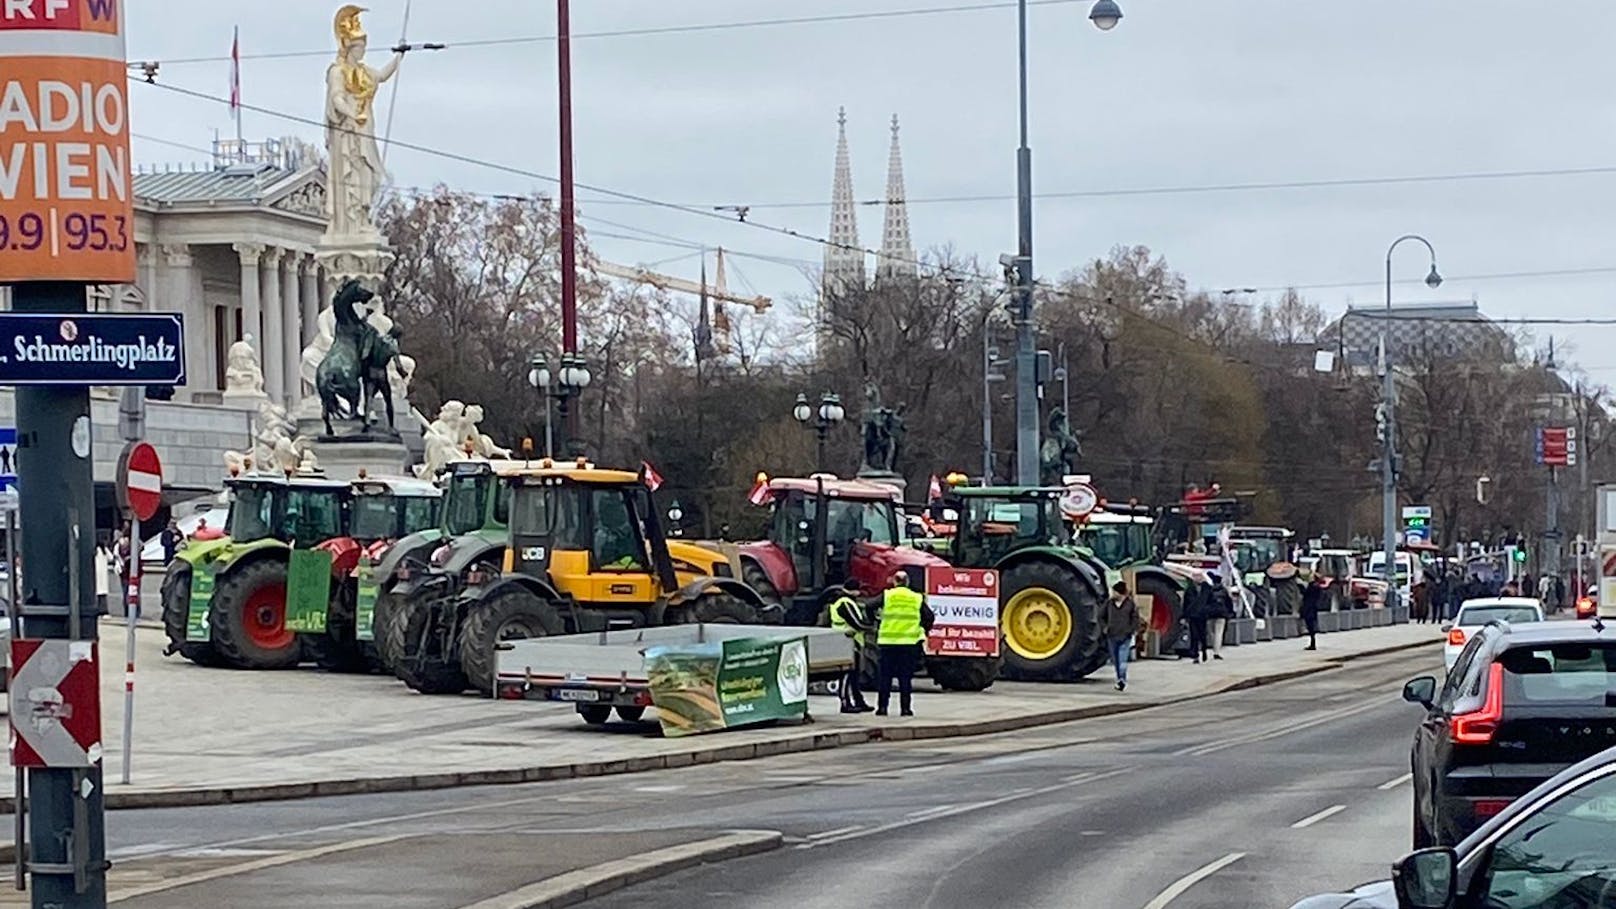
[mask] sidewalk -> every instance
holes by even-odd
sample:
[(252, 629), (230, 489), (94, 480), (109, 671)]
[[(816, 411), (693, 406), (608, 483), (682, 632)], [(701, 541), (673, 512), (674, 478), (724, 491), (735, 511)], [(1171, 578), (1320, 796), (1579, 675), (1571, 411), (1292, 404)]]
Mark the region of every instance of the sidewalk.
[[(1128, 692), (1115, 692), (1107, 668), (1083, 682), (1064, 685), (997, 683), (985, 693), (941, 693), (922, 680), (913, 720), (840, 715), (831, 697), (814, 697), (815, 722), (666, 740), (649, 725), (612, 724), (602, 729), (586, 727), (570, 706), (461, 696), (419, 696), (392, 678), (336, 675), (310, 670), (254, 673), (197, 667), (177, 657), (162, 658), (163, 636), (157, 629), (137, 628), (138, 648), (132, 786), (119, 783), (123, 708), (122, 625), (103, 623), (103, 729), (108, 807), (157, 807), (528, 781), (640, 771), (887, 740), (985, 734), (1148, 707), (1330, 669), (1355, 656), (1426, 645), (1434, 649), (1408, 655), (1411, 672), (1433, 662), (1441, 634), (1431, 625), (1402, 625), (1323, 635), (1315, 653), (1294, 639), (1224, 648), (1227, 660), (1199, 665), (1165, 659), (1132, 664)], [(0, 774), (0, 797), (12, 795), (12, 774)]]

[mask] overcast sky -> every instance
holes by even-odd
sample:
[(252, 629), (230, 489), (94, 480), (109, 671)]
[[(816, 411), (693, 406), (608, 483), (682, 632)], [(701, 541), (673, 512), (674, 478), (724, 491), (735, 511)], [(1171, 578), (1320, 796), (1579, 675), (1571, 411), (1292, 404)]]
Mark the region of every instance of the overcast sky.
[[(1613, 161), (1616, 3), (1599, 0), (1120, 0), (1127, 18), (1108, 34), (1087, 23), (1088, 0), (1032, 8), (1031, 109), (1036, 191), (1043, 193), (1602, 167)], [(573, 46), (577, 178), (580, 182), (698, 206), (752, 204), (752, 220), (825, 236), (838, 106), (847, 107), (856, 193), (863, 200), (884, 194), (889, 116), (900, 115), (913, 239), (921, 249), (948, 244), (989, 261), (1014, 246), (1015, 11), (1001, 8), (892, 18), (578, 39)], [(1147, 244), (1200, 288), (1304, 286), (1306, 296), (1333, 310), (1381, 301), (1385, 247), (1402, 232), (1421, 232), (1435, 244), (1447, 284), (1427, 292), (1423, 249), (1405, 244), (1395, 262), (1399, 302), (1476, 299), (1492, 317), (1616, 318), (1616, 173), (1362, 186), (1040, 199), (1035, 210), (1038, 270), (1050, 277), (1121, 244)], [(456, 41), (555, 34), (549, 0), (414, 0), (408, 38), (452, 45), (404, 61), (393, 138), (552, 176), (557, 172), (554, 43), (455, 48)], [(237, 24), (245, 55), (331, 48), (334, 2), (220, 3), (215, 0), (128, 0), (130, 59), (226, 56)], [(574, 33), (973, 4), (970, 0), (573, 0)], [(586, 229), (627, 235), (597, 218), (698, 242), (818, 264), (819, 245), (731, 223), (645, 206), (583, 202)], [(225, 106), (136, 85), (132, 125), (139, 135), (197, 146), (233, 129)], [(246, 102), (316, 120), (322, 116), (324, 57), (245, 61)], [(553, 189), (539, 180), (398, 148), (387, 159), (397, 184), (514, 193)], [(1536, 327), (1575, 344), (1575, 358), (1601, 383), (1616, 383), (1616, 328)], [(810, 290), (792, 267), (741, 258), (734, 263), (756, 291), (778, 297)], [(162, 82), (227, 96), (228, 62), (165, 63)], [(371, 64), (380, 65), (403, 25), (404, 0), (370, 0)], [(653, 262), (684, 254), (679, 247), (596, 237), (597, 251), (616, 262)], [(248, 112), (248, 138), (298, 133), (321, 142), (318, 129)], [(194, 161), (195, 154), (137, 138), (137, 162)], [(881, 210), (861, 208), (862, 245), (879, 246)], [(964, 195), (1002, 196), (993, 202), (924, 203), (924, 198)], [(1517, 273), (1604, 268), (1592, 274), (1523, 276)], [(662, 267), (694, 278), (694, 258)]]

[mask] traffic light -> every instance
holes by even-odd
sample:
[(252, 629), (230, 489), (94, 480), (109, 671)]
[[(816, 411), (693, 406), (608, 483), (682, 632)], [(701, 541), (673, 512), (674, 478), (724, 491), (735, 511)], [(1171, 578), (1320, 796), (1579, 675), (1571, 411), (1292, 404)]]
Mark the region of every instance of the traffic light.
[(1515, 562), (1520, 563), (1526, 562), (1527, 554), (1525, 550), (1517, 547), (1513, 552), (1513, 557)]
[(1387, 418), (1385, 404), (1377, 404), (1374, 412), (1376, 428), (1376, 438), (1378, 442), (1385, 443), (1387, 436)]

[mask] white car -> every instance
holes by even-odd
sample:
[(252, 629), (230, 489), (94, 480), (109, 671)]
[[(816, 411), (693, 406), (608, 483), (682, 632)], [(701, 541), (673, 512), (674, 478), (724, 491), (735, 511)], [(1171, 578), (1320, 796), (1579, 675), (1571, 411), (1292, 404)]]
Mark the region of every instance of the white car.
[(1441, 626), (1447, 637), (1444, 648), (1445, 669), (1451, 670), (1474, 630), (1494, 621), (1504, 621), (1512, 624), (1544, 621), (1543, 607), (1538, 599), (1525, 597), (1489, 597), (1464, 600), (1454, 620)]

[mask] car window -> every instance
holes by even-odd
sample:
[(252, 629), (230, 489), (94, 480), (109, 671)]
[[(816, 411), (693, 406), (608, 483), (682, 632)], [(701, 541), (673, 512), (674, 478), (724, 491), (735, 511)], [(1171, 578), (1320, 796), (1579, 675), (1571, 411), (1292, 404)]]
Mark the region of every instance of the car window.
[(1524, 623), (1541, 621), (1538, 609), (1528, 606), (1472, 606), (1462, 608), (1455, 624), (1466, 627), (1483, 625), (1493, 621), (1500, 621), (1512, 623)]
[(1484, 646), (1488, 636), (1482, 632), (1472, 636), (1449, 672), (1435, 705), (1442, 711), (1449, 710), (1467, 686), (1475, 684), (1472, 675), (1479, 676), (1479, 672), (1474, 672), (1480, 651)]
[(1510, 704), (1543, 704), (1588, 706), (1603, 709), (1616, 697), (1616, 645), (1575, 643), (1560, 643), (1546, 645), (1513, 647), (1501, 654), (1498, 660), (1505, 668), (1505, 703)]
[(1473, 892), (1480, 898), (1474, 902), (1489, 909), (1548, 909), (1607, 906), (1616, 901), (1616, 774), (1607, 774), (1545, 804), (1497, 840)]

